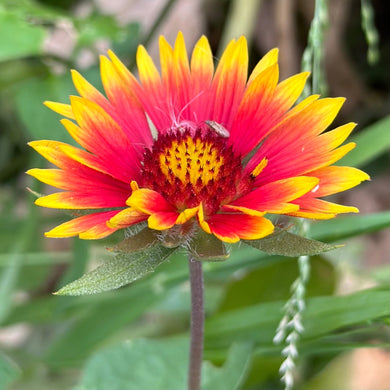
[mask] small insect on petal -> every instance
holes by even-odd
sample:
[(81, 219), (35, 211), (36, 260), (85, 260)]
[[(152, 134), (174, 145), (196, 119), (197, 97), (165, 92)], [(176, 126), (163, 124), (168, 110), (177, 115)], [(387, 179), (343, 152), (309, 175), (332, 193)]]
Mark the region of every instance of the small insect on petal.
[(220, 124), (214, 121), (206, 120), (205, 122), (209, 127), (211, 129), (220, 136), (224, 138), (229, 138), (230, 136), (230, 132)]

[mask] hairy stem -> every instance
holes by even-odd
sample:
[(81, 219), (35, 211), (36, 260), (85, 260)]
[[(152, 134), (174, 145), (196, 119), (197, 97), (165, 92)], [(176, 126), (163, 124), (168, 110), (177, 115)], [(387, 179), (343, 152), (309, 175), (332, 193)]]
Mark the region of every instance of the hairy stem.
[(204, 333), (204, 289), (203, 278), (202, 263), (191, 256), (189, 256), (189, 269), (191, 293), (191, 330), (190, 351), (188, 377), (188, 390), (199, 390), (201, 381), (201, 369), (203, 353)]

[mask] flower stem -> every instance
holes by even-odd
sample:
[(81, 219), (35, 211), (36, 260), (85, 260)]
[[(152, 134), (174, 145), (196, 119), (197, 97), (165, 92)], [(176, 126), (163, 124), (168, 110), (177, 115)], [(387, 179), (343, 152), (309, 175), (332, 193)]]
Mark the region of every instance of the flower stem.
[(199, 390), (201, 381), (201, 369), (203, 353), (204, 333), (204, 287), (203, 278), (202, 263), (191, 256), (188, 257), (191, 294), (191, 335), (189, 360), (188, 381), (188, 390)]

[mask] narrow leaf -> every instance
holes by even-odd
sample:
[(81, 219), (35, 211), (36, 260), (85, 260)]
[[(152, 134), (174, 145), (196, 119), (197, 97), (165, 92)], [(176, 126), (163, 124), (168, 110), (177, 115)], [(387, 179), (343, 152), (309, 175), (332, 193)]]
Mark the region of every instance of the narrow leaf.
[(162, 263), (174, 252), (175, 248), (168, 248), (157, 246), (145, 251), (127, 254), (119, 254), (101, 265), (94, 270), (82, 276), (82, 277), (60, 289), (56, 294), (61, 295), (75, 295), (94, 294), (115, 289), (128, 284), (136, 280), (153, 271)]
[(334, 219), (327, 220), (313, 223), (310, 227), (310, 236), (315, 239), (327, 241), (334, 241), (356, 236), (362, 234), (366, 234), (386, 228), (390, 226), (390, 211), (382, 211), (384, 212), (366, 215), (358, 215), (338, 217)]
[(0, 354), (0, 389), (5, 389), (9, 388), (10, 384), (16, 380), (21, 374), (21, 369), (12, 361), (6, 356), (1, 353)]
[(280, 255), (294, 257), (305, 255), (313, 255), (332, 250), (338, 247), (338, 246), (326, 244), (321, 242), (290, 233), (288, 231), (276, 228), (274, 233), (267, 237), (259, 240), (243, 240), (243, 242), (255, 248), (272, 255)]
[[(302, 335), (302, 341), (314, 341), (318, 338), (325, 336), (329, 337), (332, 332), (347, 327), (361, 324), (367, 321), (375, 321), (390, 315), (390, 298), (388, 290), (380, 290), (370, 289), (348, 295), (315, 297), (307, 299), (307, 307), (302, 320), (305, 330)], [(216, 348), (229, 345), (236, 339), (251, 339), (259, 343), (263, 349), (272, 345), (276, 327), (283, 315), (283, 306), (285, 301), (263, 303), (228, 311), (209, 318), (206, 322), (206, 344), (210, 348)]]
[(341, 166), (355, 166), (357, 167), (365, 165), (370, 162), (390, 148), (390, 139), (389, 135), (390, 125), (390, 116), (388, 116), (379, 121), (378, 121), (351, 138), (351, 141), (356, 142), (357, 147), (340, 160), (337, 164)]

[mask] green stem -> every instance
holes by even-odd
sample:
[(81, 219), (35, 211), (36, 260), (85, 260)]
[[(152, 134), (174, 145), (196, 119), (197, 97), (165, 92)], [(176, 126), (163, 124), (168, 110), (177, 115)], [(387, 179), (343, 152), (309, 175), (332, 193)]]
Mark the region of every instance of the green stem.
[(199, 390), (201, 381), (201, 368), (203, 355), (204, 333), (204, 287), (203, 278), (202, 263), (191, 256), (188, 257), (191, 294), (191, 329), (190, 352), (189, 359), (188, 382), (188, 390)]

